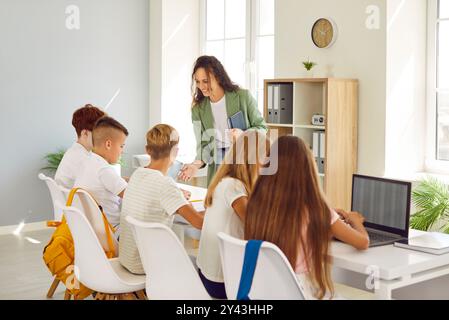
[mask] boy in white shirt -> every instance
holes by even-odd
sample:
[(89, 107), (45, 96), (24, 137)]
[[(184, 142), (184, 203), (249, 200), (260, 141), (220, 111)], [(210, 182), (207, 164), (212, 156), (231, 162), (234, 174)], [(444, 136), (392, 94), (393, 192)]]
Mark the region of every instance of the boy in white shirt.
[(127, 215), (146, 222), (162, 223), (170, 227), (172, 226), (175, 214), (179, 214), (198, 229), (202, 229), (204, 214), (197, 212), (187, 200), (172, 178), (166, 175), (176, 157), (178, 150), (179, 137), (175, 129), (168, 125), (160, 124), (151, 129), (147, 134), (147, 152), (151, 157), (151, 163), (146, 167), (137, 169), (131, 176), (123, 202), (121, 217), (121, 232), (119, 250), (119, 258), (122, 265), (131, 272), (135, 274), (145, 274), (131, 228), (125, 219)]
[(123, 150), (128, 133), (127, 129), (115, 119), (108, 117), (102, 117), (96, 124), (92, 132), (93, 144), (93, 148), (91, 156), (84, 161), (82, 169), (75, 182), (74, 187), (82, 188), (90, 193), (103, 209), (107, 217), (110, 224), (116, 228), (116, 237), (119, 234), (117, 229), (120, 222), (120, 211), (121, 199), (127, 186), (127, 182), (121, 177), (117, 173), (111, 165), (117, 163)]
[(75, 111), (72, 117), (72, 124), (76, 131), (77, 135), (77, 140), (65, 153), (59, 165), (55, 175), (55, 182), (67, 189), (72, 189), (76, 178), (80, 170), (85, 159), (90, 156), (92, 148), (92, 131), (95, 124), (101, 117), (105, 116), (105, 113), (98, 108), (88, 104), (83, 107)]

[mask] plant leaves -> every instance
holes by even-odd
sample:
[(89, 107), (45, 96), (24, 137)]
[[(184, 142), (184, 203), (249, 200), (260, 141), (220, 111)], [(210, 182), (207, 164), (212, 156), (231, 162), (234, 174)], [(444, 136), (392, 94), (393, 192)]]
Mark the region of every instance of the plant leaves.
[[(410, 219), (410, 227), (417, 230), (428, 231), (443, 219), (449, 218), (449, 189), (444, 183), (434, 178), (427, 178), (419, 183), (419, 184), (412, 193), (412, 201), (418, 210)], [(442, 229), (449, 231), (449, 223), (447, 223)]]

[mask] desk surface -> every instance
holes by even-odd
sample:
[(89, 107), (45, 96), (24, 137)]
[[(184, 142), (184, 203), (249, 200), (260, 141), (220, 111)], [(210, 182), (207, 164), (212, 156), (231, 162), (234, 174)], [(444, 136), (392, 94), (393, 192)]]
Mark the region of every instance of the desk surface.
[[(146, 154), (143, 154), (139, 155), (133, 155), (132, 162), (132, 164), (133, 168), (137, 168), (147, 166), (150, 161), (150, 156)], [(203, 177), (207, 176), (207, 165), (205, 168), (201, 169), (200, 168), (195, 176), (196, 177)], [(177, 160), (178, 161), (182, 163), (186, 163), (186, 159), (182, 158), (183, 157), (178, 157)]]
[[(193, 201), (201, 200), (202, 201), (192, 203), (193, 207), (198, 211), (203, 211), (204, 209), (204, 200), (207, 193), (207, 189), (184, 184), (180, 183), (176, 183), (178, 187), (187, 191), (191, 192), (191, 198), (189, 198)], [(177, 223), (185, 224), (190, 225), (187, 220), (186, 220), (181, 216), (178, 213), (176, 216), (175, 214), (174, 222)], [(195, 239), (199, 237), (199, 231), (196, 231), (194, 237)]]
[(190, 200), (195, 201), (199, 200), (204, 201), (205, 198), (207, 193), (207, 189), (203, 188), (180, 183), (177, 183), (177, 186), (180, 188), (188, 191), (191, 192), (191, 196)]
[[(330, 250), (334, 266), (359, 273), (366, 274), (373, 272), (374, 268), (377, 268), (379, 279), (391, 280), (445, 266), (449, 266), (449, 254), (437, 255), (400, 248), (390, 245), (370, 248), (365, 251), (359, 251), (348, 245), (337, 241), (333, 241)], [(410, 237), (416, 236), (422, 233), (421, 231), (411, 230)]]

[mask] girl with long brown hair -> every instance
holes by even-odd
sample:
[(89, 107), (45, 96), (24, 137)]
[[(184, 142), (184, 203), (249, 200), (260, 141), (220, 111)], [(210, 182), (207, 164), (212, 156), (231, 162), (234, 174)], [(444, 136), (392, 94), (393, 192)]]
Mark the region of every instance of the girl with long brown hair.
[(224, 232), (233, 236), (243, 239), (243, 233), (247, 202), (259, 174), (260, 163), (267, 157), (270, 149), (270, 143), (264, 134), (253, 129), (242, 134), (232, 146), (226, 155), (223, 163), (219, 168), (209, 187), (205, 201), (206, 212), (200, 242), (197, 263), (199, 270), (199, 274), (207, 290), (212, 297), (220, 299), (226, 299), (226, 295), (218, 243), (217, 232)]
[[(315, 297), (322, 300), (327, 294), (333, 295), (333, 288), (330, 270), (329, 244), (332, 236), (361, 250), (367, 248), (369, 244), (368, 235), (363, 225), (363, 218), (359, 213), (337, 210), (339, 214), (330, 208), (321, 190), (315, 162), (312, 153), (302, 140), (293, 136), (282, 136), (272, 145), (271, 160), (275, 157), (272, 150), (277, 150), (278, 171), (273, 175), (261, 175), (258, 180), (249, 199), (245, 224), (245, 240), (254, 239), (267, 241), (275, 244), (283, 251), (296, 273), (305, 276)], [(340, 217), (344, 218), (345, 222)]]

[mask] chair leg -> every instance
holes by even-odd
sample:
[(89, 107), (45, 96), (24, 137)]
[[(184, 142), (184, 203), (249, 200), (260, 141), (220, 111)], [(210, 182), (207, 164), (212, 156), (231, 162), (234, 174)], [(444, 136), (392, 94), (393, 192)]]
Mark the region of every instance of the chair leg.
[(58, 280), (55, 276), (53, 283), (52, 281), (52, 285), (51, 285), (47, 294), (47, 298), (52, 298), (59, 284), (60, 280)]
[(139, 299), (140, 300), (148, 300), (147, 296), (146, 295), (144, 290), (139, 291), (135, 292), (135, 293)]
[(105, 295), (103, 293), (97, 292), (94, 298), (94, 300), (104, 300)]
[(65, 293), (64, 300), (71, 300), (71, 295), (68, 289), (66, 289)]

